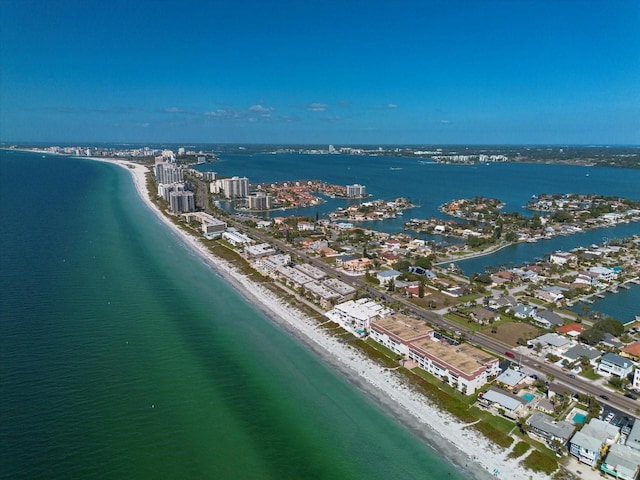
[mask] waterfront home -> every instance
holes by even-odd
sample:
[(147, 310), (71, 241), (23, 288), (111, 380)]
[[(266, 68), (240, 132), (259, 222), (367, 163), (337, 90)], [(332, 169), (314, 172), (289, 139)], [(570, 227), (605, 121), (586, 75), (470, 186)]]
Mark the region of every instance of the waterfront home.
[(606, 353), (602, 358), (598, 367), (598, 373), (608, 375), (617, 376), (621, 378), (625, 377), (633, 371), (634, 366), (633, 362), (629, 359), (613, 353)]
[(602, 346), (614, 349), (620, 349), (624, 346), (619, 340), (619, 339), (610, 333), (604, 332), (604, 337), (598, 344)]
[(478, 400), (479, 404), (484, 407), (490, 409), (494, 409), (501, 412), (504, 416), (512, 419), (516, 419), (525, 413), (526, 400), (507, 391), (494, 387), (490, 387), (487, 391), (479, 395)]
[(549, 255), (549, 261), (554, 264), (561, 265), (566, 265), (564, 264), (575, 262), (576, 258), (576, 255), (568, 252), (557, 251)]
[(614, 444), (609, 448), (608, 453), (601, 465), (600, 469), (604, 472), (618, 479), (627, 480), (636, 480), (640, 467), (640, 452), (626, 445)]
[(531, 434), (550, 444), (550, 443), (557, 439), (562, 445), (566, 444), (573, 434), (576, 428), (574, 424), (566, 421), (557, 421), (548, 415), (540, 412), (535, 412), (527, 420), (527, 425), (529, 425), (529, 434)]
[(432, 271), (419, 266), (410, 266), (409, 268), (409, 272), (420, 276), (423, 276), (429, 279), (434, 279), (437, 275)]
[(636, 360), (640, 359), (640, 342), (636, 341), (628, 345), (621, 350), (621, 354), (624, 356), (627, 356), (635, 360)]
[(573, 338), (577, 337), (584, 332), (584, 327), (578, 323), (574, 322), (569, 324), (557, 327), (556, 330), (558, 333), (566, 335)]
[(600, 457), (604, 446), (613, 444), (619, 438), (619, 429), (612, 425), (603, 421), (594, 418), (578, 432), (574, 434), (569, 443), (569, 452), (581, 462), (586, 464), (592, 467), (596, 464)]
[(534, 294), (536, 298), (543, 300), (545, 302), (552, 303), (556, 304), (560, 302), (565, 298), (561, 287), (546, 287), (544, 288), (535, 290)]
[(605, 267), (599, 266), (591, 267), (589, 270), (590, 273), (597, 275), (596, 279), (600, 282), (610, 282), (616, 279), (617, 275), (616, 271), (612, 268)]

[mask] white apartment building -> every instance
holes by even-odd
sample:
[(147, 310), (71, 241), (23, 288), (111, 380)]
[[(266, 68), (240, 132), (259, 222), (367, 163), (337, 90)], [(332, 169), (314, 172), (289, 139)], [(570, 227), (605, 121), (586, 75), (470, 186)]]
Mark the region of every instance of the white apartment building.
[(332, 321), (338, 323), (341, 327), (359, 337), (364, 336), (370, 329), (371, 321), (381, 318), (390, 314), (391, 310), (368, 298), (362, 298), (357, 300), (350, 300), (335, 306), (335, 307), (324, 315)]

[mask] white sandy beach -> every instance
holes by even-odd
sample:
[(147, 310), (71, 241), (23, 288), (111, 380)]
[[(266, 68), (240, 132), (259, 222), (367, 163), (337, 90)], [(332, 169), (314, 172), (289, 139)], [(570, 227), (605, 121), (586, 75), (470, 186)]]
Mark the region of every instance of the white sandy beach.
[(423, 396), (415, 392), (402, 377), (368, 359), (353, 347), (325, 333), (317, 327), (317, 323), (298, 310), (288, 305), (274, 294), (253, 282), (227, 262), (210, 254), (196, 236), (190, 235), (173, 224), (156, 208), (148, 194), (145, 175), (149, 168), (131, 162), (99, 158), (91, 158), (95, 160), (110, 162), (125, 168), (131, 172), (137, 190), (141, 198), (164, 223), (244, 296), (271, 319), (293, 334), (330, 364), (340, 371), (349, 381), (363, 391), (412, 431), (477, 479), (499, 478), (519, 480), (544, 479), (550, 477), (525, 469), (517, 459), (506, 458), (510, 452), (492, 443), (476, 431), (427, 402)]

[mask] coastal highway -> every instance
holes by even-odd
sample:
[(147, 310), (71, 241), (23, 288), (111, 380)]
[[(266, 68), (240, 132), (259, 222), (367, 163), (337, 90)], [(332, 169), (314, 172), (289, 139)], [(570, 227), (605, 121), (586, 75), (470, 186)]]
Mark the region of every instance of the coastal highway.
[[(569, 377), (567, 372), (556, 366), (528, 355), (523, 355), (511, 347), (487, 335), (473, 331), (465, 326), (449, 321), (437, 313), (424, 309), (397, 295), (392, 295), (393, 301), (400, 303), (405, 311), (418, 318), (425, 320), (433, 326), (452, 332), (466, 335), (468, 341), (494, 354), (504, 357), (507, 351), (511, 352), (520, 365), (547, 375), (553, 375), (557, 382), (567, 386), (570, 393), (579, 392), (591, 395), (597, 398), (599, 402), (607, 404), (633, 416), (637, 414), (636, 410), (640, 407), (640, 400), (634, 400), (603, 388), (597, 384), (578, 376), (574, 378)], [(307, 255), (283, 241), (274, 238), (233, 219), (229, 219), (229, 223), (260, 241), (272, 244), (281, 250), (301, 259), (311, 264), (329, 275), (355, 287), (363, 289), (371, 297), (377, 299), (385, 299), (390, 296), (390, 292), (385, 292), (373, 287), (361, 279), (336, 270), (319, 259)], [(607, 396), (605, 400), (601, 395)]]

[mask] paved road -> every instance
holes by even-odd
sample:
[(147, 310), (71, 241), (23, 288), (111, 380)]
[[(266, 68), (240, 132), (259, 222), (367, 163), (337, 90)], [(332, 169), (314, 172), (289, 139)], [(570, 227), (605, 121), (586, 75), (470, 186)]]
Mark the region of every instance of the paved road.
[[(466, 327), (448, 320), (436, 313), (417, 306), (410, 302), (406, 298), (394, 295), (393, 300), (400, 303), (407, 312), (428, 322), (433, 326), (452, 332), (461, 332), (473, 343), (496, 355), (505, 356), (505, 352), (510, 352), (525, 366), (548, 375), (552, 375), (561, 383), (567, 386), (571, 393), (580, 392), (592, 395), (597, 398), (601, 403), (605, 403), (635, 417), (640, 406), (639, 402), (607, 390), (598, 385), (580, 377), (572, 378), (568, 376), (566, 372), (556, 366), (520, 353), (508, 345), (484, 334), (476, 332)], [(389, 297), (390, 292), (385, 292), (373, 287), (361, 279), (336, 270), (319, 259), (306, 255), (285, 242), (274, 238), (255, 229), (250, 229), (231, 218), (228, 222), (240, 230), (244, 230), (258, 240), (273, 244), (281, 250), (301, 259), (313, 265), (328, 274), (365, 291), (373, 298), (380, 299)], [(603, 399), (601, 395), (605, 395), (609, 399)]]

